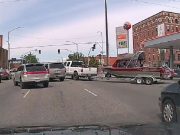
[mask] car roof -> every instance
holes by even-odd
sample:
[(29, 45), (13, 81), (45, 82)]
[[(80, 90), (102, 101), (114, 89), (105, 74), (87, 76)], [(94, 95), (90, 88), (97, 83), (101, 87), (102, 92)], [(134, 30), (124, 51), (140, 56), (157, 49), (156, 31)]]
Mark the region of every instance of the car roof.
[(30, 63), (26, 64), (21, 64), (25, 66), (30, 65), (42, 65), (43, 67), (43, 64), (41, 63)]
[(64, 61), (67, 62), (84, 62), (82, 61)]
[(48, 62), (46, 63), (41, 63), (44, 64), (63, 64), (63, 62)]

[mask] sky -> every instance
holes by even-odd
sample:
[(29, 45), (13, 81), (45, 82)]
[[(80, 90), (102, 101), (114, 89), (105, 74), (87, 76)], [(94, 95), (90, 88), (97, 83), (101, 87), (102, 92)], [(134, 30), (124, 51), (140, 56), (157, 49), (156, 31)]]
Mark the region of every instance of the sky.
[[(95, 51), (91, 52), (90, 55), (98, 55), (102, 49), (102, 45), (105, 54), (105, 29), (104, 0), (0, 0), (0, 34), (4, 36), (4, 42), (3, 47), (6, 48), (8, 47), (7, 42), (7, 38), (8, 32), (15, 28), (22, 27), (11, 32), (10, 33), (11, 58), (19, 58), (24, 55), (30, 52), (30, 51), (38, 57), (41, 62), (54, 61), (59, 61), (65, 58), (67, 58), (69, 53), (76, 52), (76, 45), (72, 43), (78, 43), (79, 52), (81, 52), (86, 56), (88, 56), (89, 50), (94, 44), (90, 42), (100, 42), (96, 46)], [(110, 56), (117, 56), (116, 41), (116, 35), (115, 31), (116, 27), (121, 26), (127, 21), (131, 23), (132, 25), (163, 10), (168, 11), (180, 13), (180, 0), (111, 0), (107, 0), (108, 10), (108, 19)], [(132, 34), (132, 30), (130, 30), (130, 53), (133, 49)], [(126, 49), (119, 49), (119, 53), (126, 53), (129, 51)], [(39, 54), (35, 50), (41, 50), (41, 54)], [(58, 55), (58, 49), (61, 49), (61, 53)], [(30, 48), (20, 48), (22, 47), (32, 47)], [(57, 45), (55, 46), (48, 46), (50, 45)], [(102, 31), (102, 37), (100, 36)], [(45, 47), (39, 47), (41, 46), (47, 46)]]

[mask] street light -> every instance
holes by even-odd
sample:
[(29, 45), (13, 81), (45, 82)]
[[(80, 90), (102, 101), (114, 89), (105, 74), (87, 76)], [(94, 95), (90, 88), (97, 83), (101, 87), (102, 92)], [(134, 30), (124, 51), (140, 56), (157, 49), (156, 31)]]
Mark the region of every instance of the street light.
[(67, 42), (75, 44), (77, 49), (77, 59), (78, 59), (79, 52), (78, 54), (79, 51), (78, 50), (78, 43), (77, 43), (70, 41), (65, 41)]
[(78, 49), (78, 43), (77, 43), (70, 41), (65, 41), (69, 43), (75, 44), (77, 49), (77, 54), (79, 52)]
[(10, 62), (9, 64), (10, 56), (10, 33), (18, 29), (22, 28), (24, 27), (17, 27), (9, 31), (8, 32), (8, 42), (7, 40), (8, 44), (8, 62), (6, 63), (9, 63), (8, 66), (9, 71), (10, 69)]

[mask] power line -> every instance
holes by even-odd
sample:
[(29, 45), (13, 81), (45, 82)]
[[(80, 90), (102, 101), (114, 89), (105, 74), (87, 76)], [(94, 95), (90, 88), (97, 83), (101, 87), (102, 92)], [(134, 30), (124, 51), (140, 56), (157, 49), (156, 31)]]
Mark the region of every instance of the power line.
[[(149, 4), (147, 5), (151, 4), (149, 5), (155, 5), (167, 7), (176, 9), (180, 9), (180, 8), (174, 6), (168, 5), (157, 3), (145, 1), (139, 0), (132, 0), (130, 1), (140, 2), (138, 3)], [(179, 2), (180, 2), (180, 1), (176, 1)]]
[[(63, 44), (61, 45), (47, 45), (33, 46), (21, 47), (9, 48), (12, 49), (25, 49), (30, 48), (28, 49), (32, 48), (36, 48), (38, 47), (41, 48), (50, 47), (63, 46), (74, 46), (74, 44)], [(87, 42), (85, 43), (76, 43), (79, 45), (91, 45), (97, 43), (102, 43), (100, 42)]]
[(54, 38), (40, 37), (28, 37), (30, 38), (23, 36), (16, 35), (13, 37), (18, 37), (24, 39), (40, 39), (44, 40), (42, 39), (53, 40), (67, 40), (80, 39), (84, 39), (91, 38), (98, 37), (98, 35), (86, 36), (81, 37), (67, 38)]
[(13, 3), (22, 2), (27, 1), (29, 0), (6, 0), (4, 1), (0, 1), (0, 4)]

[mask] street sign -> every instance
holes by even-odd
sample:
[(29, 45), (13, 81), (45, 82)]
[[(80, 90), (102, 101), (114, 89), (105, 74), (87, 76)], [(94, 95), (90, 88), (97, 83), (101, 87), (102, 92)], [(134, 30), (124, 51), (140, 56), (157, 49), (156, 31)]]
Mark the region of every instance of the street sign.
[(116, 30), (116, 44), (118, 49), (121, 48), (128, 48), (128, 31), (123, 28), (123, 26), (119, 27), (117, 27)]

